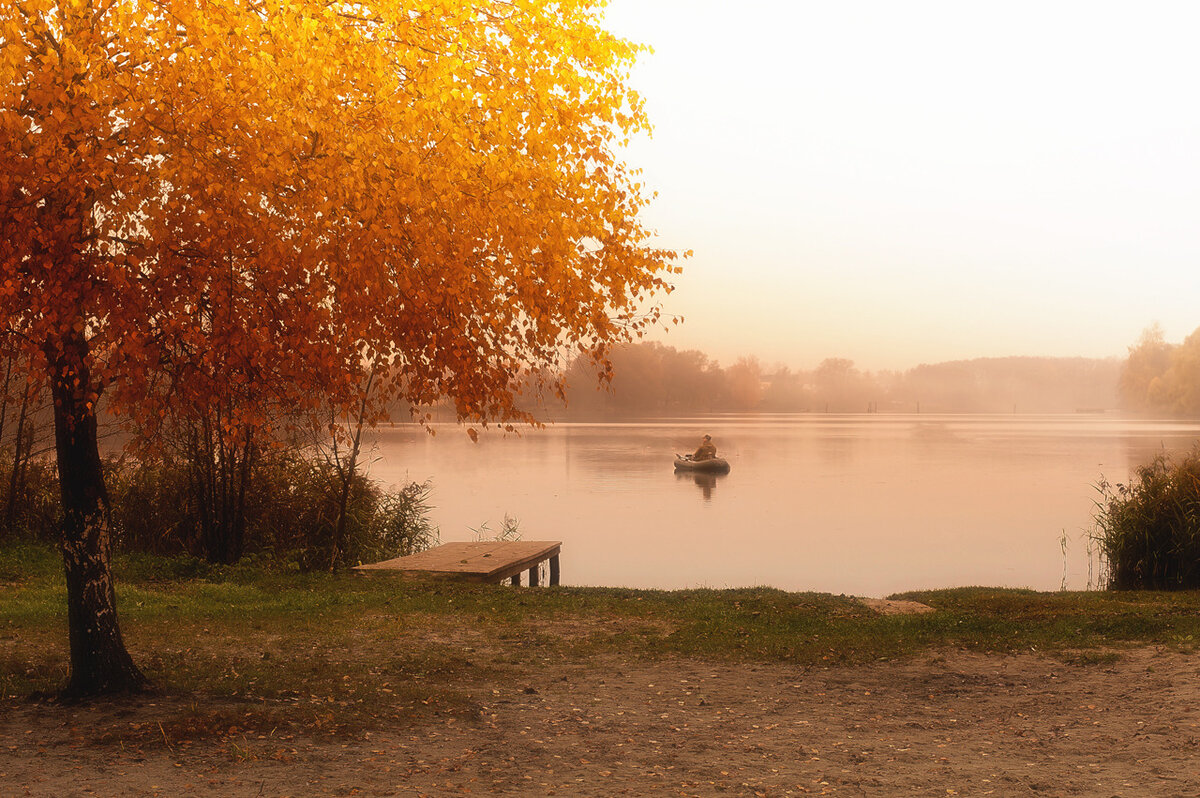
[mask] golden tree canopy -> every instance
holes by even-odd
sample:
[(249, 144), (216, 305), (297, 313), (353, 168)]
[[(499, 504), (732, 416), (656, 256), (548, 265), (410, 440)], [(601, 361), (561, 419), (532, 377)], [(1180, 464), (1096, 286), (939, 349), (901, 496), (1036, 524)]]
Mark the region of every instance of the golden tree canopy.
[(574, 0), (366, 0), (8, 0), (0, 6), (0, 310), (9, 334), (48, 364), (78, 356), (89, 361), (93, 394), (108, 389), (123, 406), (146, 416), (166, 397), (195, 401), (252, 386), (293, 402), (352, 395), (367, 363), (395, 378), (391, 390), (419, 404), (449, 394), (463, 418), (516, 418), (513, 381), (555, 361), (566, 344), (602, 356), (607, 344), (633, 336), (657, 316), (648, 298), (666, 289), (675, 253), (653, 247), (638, 217), (646, 201), (635, 174), (615, 157), (619, 142), (647, 126), (643, 107), (624, 79), (638, 48), (603, 31), (595, 3)]

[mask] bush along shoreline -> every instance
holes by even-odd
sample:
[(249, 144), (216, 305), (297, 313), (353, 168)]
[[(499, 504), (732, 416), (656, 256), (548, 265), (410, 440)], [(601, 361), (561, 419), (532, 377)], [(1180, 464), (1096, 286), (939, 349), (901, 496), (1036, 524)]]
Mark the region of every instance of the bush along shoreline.
[[(107, 458), (104, 465), (110, 492), (114, 545), (116, 553), (154, 555), (170, 559), (191, 558), (213, 565), (233, 565), (244, 559), (297, 571), (330, 570), (335, 556), (334, 540), (339, 521), (344, 473), (317, 453), (282, 448), (257, 454), (245, 470), (243, 487), (193, 461), (156, 457)], [(439, 531), (429, 518), (432, 482), (412, 482), (391, 489), (357, 470), (349, 474), (348, 500), (344, 503), (344, 538), (336, 551), (339, 567), (411, 554), (438, 545)], [(57, 475), (52, 459), (36, 461), (26, 474), (14, 521), (3, 530), (0, 541), (57, 543), (61, 512)]]
[(1149, 463), (1138, 467), (1128, 483), (1111, 483), (1103, 479), (1096, 485), (1100, 494), (1095, 515), (1095, 527), (1090, 534), (1106, 569), (1106, 587), (1115, 590), (1190, 590), (1200, 588), (1200, 446), (1177, 462), (1162, 453)]

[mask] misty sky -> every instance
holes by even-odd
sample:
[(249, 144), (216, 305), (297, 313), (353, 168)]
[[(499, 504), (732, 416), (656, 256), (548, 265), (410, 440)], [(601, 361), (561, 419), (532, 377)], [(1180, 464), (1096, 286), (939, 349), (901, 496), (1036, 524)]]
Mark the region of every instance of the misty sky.
[(666, 246), (695, 250), (665, 307), (686, 317), (684, 326), (661, 339), (678, 348), (700, 348), (727, 365), (742, 353), (805, 369), (827, 356), (850, 357), (863, 369), (906, 368), (921, 362), (1005, 355), (1120, 355), (1155, 320), (1175, 342), (1200, 325), (1200, 108), (1195, 91), (1200, 69), (1200, 4), (1140, 2), (859, 2), (855, 0), (612, 0), (606, 17), (612, 31), (655, 47), (637, 66), (631, 82), (646, 98), (655, 136), (635, 142), (626, 155), (658, 194), (646, 217)]

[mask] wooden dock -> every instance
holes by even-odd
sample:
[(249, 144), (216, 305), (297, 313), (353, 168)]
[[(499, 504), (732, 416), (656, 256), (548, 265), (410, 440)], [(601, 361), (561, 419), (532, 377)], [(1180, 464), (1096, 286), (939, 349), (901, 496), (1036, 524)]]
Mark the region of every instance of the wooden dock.
[(536, 587), (539, 583), (538, 569), (541, 562), (549, 560), (549, 585), (559, 585), (561, 541), (482, 541), (446, 543), (424, 552), (375, 563), (357, 566), (351, 570), (364, 575), (396, 574), (448, 579), (471, 582), (500, 582), (508, 578), (514, 586), (521, 584), (521, 572), (528, 570), (528, 584)]

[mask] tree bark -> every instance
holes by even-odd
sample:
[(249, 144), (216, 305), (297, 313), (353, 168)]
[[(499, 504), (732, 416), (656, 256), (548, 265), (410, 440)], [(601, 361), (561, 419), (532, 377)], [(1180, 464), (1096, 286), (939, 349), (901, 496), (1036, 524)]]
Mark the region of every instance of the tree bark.
[(0, 443), (2, 443), (6, 423), (9, 400), (9, 390), (13, 365), (16, 355), (10, 353), (6, 359), (6, 365), (3, 389), (0, 393)]
[(229, 439), (223, 429), (220, 411), (211, 417), (206, 410), (195, 435), (189, 434), (187, 446), (188, 473), (200, 528), (200, 536), (195, 552), (213, 564), (233, 564), (239, 561), (245, 549), (247, 523), (246, 516), (246, 497), (251, 477), (255, 451), (252, 428), (244, 431), (245, 440), (241, 443)]
[[(14, 454), (5, 514), (5, 527), (9, 534), (13, 534), (18, 494), (23, 484), (23, 471), (27, 467), (30, 445), (25, 444), (25, 427), (28, 410), (30, 387), (27, 381), (23, 394), (15, 437)], [(4, 423), (0, 418), (0, 427)]]
[(111, 512), (99, 454), (95, 405), (98, 393), (92, 385), (87, 365), (87, 342), (82, 333), (76, 333), (46, 354), (53, 370), (51, 385), (53, 395), (57, 459), (64, 516), (60, 541), (64, 562), (67, 590), (71, 674), (63, 694), (73, 697), (137, 691), (148, 683), (127, 652), (118, 623), (115, 593), (111, 570)]
[(354, 436), (348, 462), (344, 464), (338, 458), (335, 438), (333, 458), (341, 481), (337, 522), (335, 527), (330, 565), (330, 572), (335, 573), (346, 546), (347, 515), (350, 495), (356, 471), (358, 455), (359, 455), (367, 400), (374, 377), (373, 369), (368, 378), (360, 404)]

